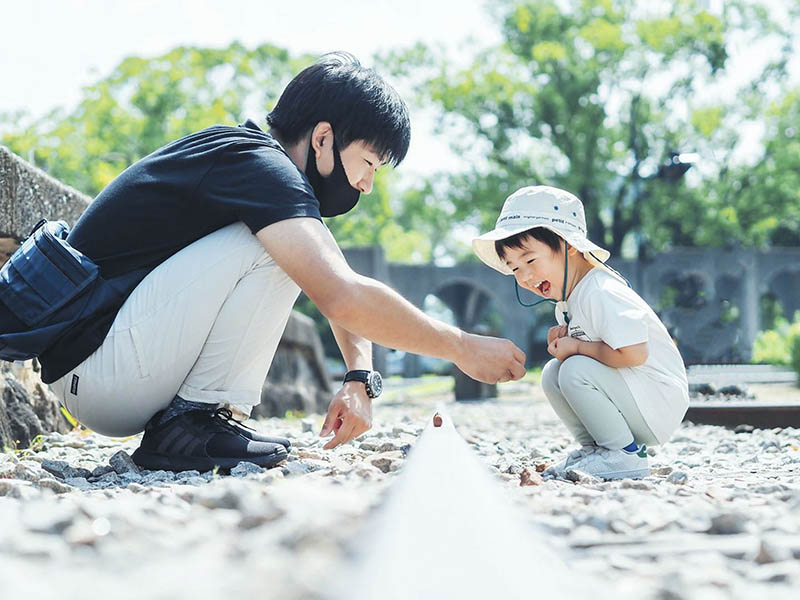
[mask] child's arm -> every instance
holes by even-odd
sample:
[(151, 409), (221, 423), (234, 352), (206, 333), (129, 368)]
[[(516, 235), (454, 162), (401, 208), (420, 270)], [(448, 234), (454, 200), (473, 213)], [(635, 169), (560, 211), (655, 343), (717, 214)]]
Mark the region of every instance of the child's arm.
[(648, 359), (648, 347), (647, 342), (621, 347), (615, 350), (604, 342), (589, 342), (570, 337), (564, 337), (553, 340), (548, 347), (548, 352), (562, 362), (572, 355), (579, 354), (590, 357), (612, 368), (632, 367), (642, 365)]

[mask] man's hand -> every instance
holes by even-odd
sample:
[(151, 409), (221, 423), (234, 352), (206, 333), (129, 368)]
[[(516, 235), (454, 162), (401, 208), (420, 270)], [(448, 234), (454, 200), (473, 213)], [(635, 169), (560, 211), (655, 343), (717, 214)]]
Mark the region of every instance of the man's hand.
[(564, 337), (568, 336), (568, 329), (566, 325), (562, 326), (557, 326), (551, 327), (548, 331), (547, 338), (547, 342), (548, 346), (555, 340)]
[(560, 337), (549, 343), (547, 349), (550, 354), (562, 362), (571, 356), (579, 353), (578, 351), (580, 340), (570, 337)]
[(344, 384), (331, 402), (319, 437), (326, 437), (332, 432), (336, 435), (324, 445), (324, 449), (331, 449), (341, 444), (351, 441), (371, 428), (372, 422), (372, 407), (371, 400), (367, 395), (365, 386), (362, 382), (352, 381)]
[(483, 382), (492, 384), (521, 379), (525, 374), (525, 353), (508, 340), (471, 334), (464, 334), (463, 357), (454, 362), (459, 369), (472, 378)]

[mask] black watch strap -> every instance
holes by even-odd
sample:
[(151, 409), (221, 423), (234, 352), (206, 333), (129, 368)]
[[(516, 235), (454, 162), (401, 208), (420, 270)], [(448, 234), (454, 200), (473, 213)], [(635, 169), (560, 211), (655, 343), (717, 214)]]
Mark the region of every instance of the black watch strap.
[(343, 382), (344, 383), (351, 381), (359, 381), (366, 384), (369, 380), (369, 376), (372, 371), (366, 370), (359, 369), (355, 370), (351, 370), (346, 373)]

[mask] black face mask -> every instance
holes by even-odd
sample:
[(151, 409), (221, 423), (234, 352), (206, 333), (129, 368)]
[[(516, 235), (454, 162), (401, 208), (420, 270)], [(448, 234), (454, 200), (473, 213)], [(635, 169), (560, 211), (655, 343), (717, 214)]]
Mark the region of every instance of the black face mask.
[(306, 175), (320, 204), (320, 214), (324, 217), (331, 217), (343, 214), (351, 210), (359, 200), (360, 192), (351, 186), (341, 160), (340, 154), (336, 142), (333, 142), (334, 168), (330, 175), (326, 177), (321, 176), (318, 170), (313, 147), (310, 143), (306, 166)]

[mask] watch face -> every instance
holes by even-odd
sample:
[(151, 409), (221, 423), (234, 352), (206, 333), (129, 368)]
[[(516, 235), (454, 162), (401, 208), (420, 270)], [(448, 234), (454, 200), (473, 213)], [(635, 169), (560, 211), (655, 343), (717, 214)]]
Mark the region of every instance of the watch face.
[(370, 375), (369, 380), (367, 385), (368, 387), (369, 395), (374, 398), (379, 396), (381, 394), (383, 385), (382, 382), (382, 377), (378, 371), (372, 371)]

